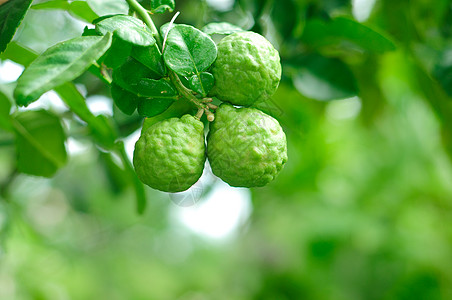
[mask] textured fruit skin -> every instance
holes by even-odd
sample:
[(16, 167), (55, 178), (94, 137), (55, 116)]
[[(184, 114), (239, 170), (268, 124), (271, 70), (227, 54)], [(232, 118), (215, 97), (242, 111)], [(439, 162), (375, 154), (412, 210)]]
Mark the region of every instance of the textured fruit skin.
[(265, 99), (271, 97), (278, 87), (281, 76), (281, 67), (279, 54), (269, 41), (259, 34), (252, 32), (238, 32), (223, 38), (217, 46), (218, 50), (217, 58), (212, 67), (212, 73), (215, 79), (215, 84), (211, 92), (212, 95), (217, 97), (221, 100), (236, 105), (249, 106), (259, 99)]
[(135, 146), (133, 161), (136, 173), (141, 181), (152, 188), (167, 192), (178, 192), (186, 190), (194, 184), (199, 179), (202, 174), (206, 157), (205, 152), (204, 129), (204, 124), (190, 115), (185, 115), (180, 118), (171, 118), (157, 123), (148, 128), (140, 137)]
[(213, 173), (231, 186), (240, 187), (258, 187), (266, 185), (274, 179), (282, 169), (287, 160), (287, 148), (286, 137), (281, 127), (276, 119), (254, 108), (236, 108), (228, 104), (222, 104), (215, 113), (215, 120), (211, 125), (207, 140), (207, 154)]

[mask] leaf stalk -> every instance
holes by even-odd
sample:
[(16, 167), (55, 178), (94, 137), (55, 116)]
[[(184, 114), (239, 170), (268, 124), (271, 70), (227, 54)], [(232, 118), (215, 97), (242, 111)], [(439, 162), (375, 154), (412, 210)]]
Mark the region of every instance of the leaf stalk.
[[(194, 104), (197, 108), (205, 111), (208, 120), (211, 122), (214, 120), (214, 114), (208, 109), (214, 109), (212, 105), (209, 105), (201, 101), (192, 94), (190, 90), (185, 87), (175, 72), (171, 70), (168, 70), (170, 79), (175, 86), (179, 93), (186, 99)], [(163, 46), (160, 34), (159, 33), (148, 11), (135, 0), (126, 0), (130, 7), (132, 9), (141, 17), (145, 24), (149, 27), (157, 42), (160, 49), (161, 53), (163, 53)], [(177, 14), (174, 16), (177, 17)]]

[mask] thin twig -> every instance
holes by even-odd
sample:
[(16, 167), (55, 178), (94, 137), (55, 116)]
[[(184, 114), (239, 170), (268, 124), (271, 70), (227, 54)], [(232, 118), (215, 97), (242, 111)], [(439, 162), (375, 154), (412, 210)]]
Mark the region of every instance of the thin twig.
[(204, 109), (200, 109), (202, 108), (198, 109), (198, 111), (195, 117), (196, 117), (199, 121), (204, 113)]
[(169, 24), (163, 41), (162, 52), (162, 54), (165, 47), (166, 42), (169, 32), (172, 28), (174, 22), (177, 17), (180, 13), (179, 10), (172, 18)]
[(146, 9), (139, 4), (136, 0), (126, 0), (131, 8), (137, 12), (138, 14), (143, 20), (148, 27), (149, 27), (157, 42), (160, 46), (162, 45), (161, 40), (161, 38), (155, 25)]
[(177, 75), (173, 71), (169, 70), (169, 75), (171, 80), (175, 85), (176, 88), (183, 97), (195, 104), (198, 108), (202, 109), (206, 108), (204, 107), (206, 106), (199, 102), (199, 100), (193, 95), (191, 93), (182, 83)]
[[(193, 95), (191, 91), (184, 86), (177, 74), (173, 71), (169, 69), (168, 71), (170, 80), (174, 85), (180, 94), (185, 98), (194, 104), (198, 109), (202, 109), (206, 114), (207, 118), (211, 123), (214, 119), (214, 115), (209, 109), (213, 106), (209, 106), (201, 101)], [(154, 36), (162, 53), (164, 45), (162, 44), (161, 37), (152, 19), (147, 10), (143, 7), (135, 0), (126, 0), (131, 8), (142, 18), (145, 23), (150, 29)], [(171, 21), (172, 22), (176, 19), (180, 12), (177, 12), (173, 17)], [(169, 27), (166, 33), (164, 41), (165, 42), (169, 31), (172, 27)], [(172, 23), (169, 24), (172, 26)]]
[(109, 74), (107, 70), (107, 69), (106, 65), (102, 63), (100, 66), (100, 72), (103, 78), (110, 84), (112, 83), (112, 79)]

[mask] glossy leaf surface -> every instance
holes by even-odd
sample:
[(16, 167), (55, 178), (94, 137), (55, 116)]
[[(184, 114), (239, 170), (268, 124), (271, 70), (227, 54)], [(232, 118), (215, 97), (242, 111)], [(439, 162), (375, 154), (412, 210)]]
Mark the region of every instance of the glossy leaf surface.
[[(163, 55), (166, 65), (172, 70), (178, 74), (184, 76), (191, 76), (203, 72), (215, 61), (217, 53), (216, 45), (208, 35), (193, 27), (188, 25), (176, 24), (169, 31)], [(164, 27), (161, 32), (165, 31)]]
[(36, 100), (44, 93), (64, 83), (72, 80), (79, 76), (89, 68), (97, 59), (101, 57), (110, 46), (111, 42), (111, 34), (108, 34), (104, 37), (98, 37), (94, 36), (86, 37), (80, 37), (60, 43), (50, 48), (34, 60), (18, 79), (18, 84), (14, 94), (18, 105), (25, 106)]
[(143, 46), (150, 46), (154, 44), (155, 40), (152, 34), (148, 28), (143, 22), (136, 18), (130, 16), (120, 15), (110, 17), (106, 18), (96, 23), (96, 29), (99, 33), (104, 35), (111, 31), (114, 35), (126, 42), (136, 45)]
[(175, 6), (175, 0), (151, 0), (151, 12), (154, 13), (165, 13), (166, 11), (171, 12), (174, 10)]
[(32, 0), (10, 0), (0, 6), (0, 53), (4, 51), (7, 45), (13, 37), (22, 20), (31, 4)]
[(203, 72), (198, 75), (194, 75), (189, 79), (190, 88), (197, 93), (205, 97), (212, 88), (214, 84), (214, 78), (212, 74), (207, 72)]
[(17, 167), (20, 172), (32, 175), (47, 177), (53, 176), (59, 168), (65, 164), (67, 157), (66, 149), (64, 144), (66, 137), (58, 117), (47, 111), (40, 110), (38, 111), (29, 111), (23, 112), (17, 115), (13, 123), (16, 135)]

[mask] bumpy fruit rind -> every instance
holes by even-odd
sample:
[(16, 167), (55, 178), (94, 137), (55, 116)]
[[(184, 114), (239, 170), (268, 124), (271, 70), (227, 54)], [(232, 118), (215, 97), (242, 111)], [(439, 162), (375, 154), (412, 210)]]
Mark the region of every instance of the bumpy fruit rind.
[(286, 137), (281, 127), (276, 119), (254, 108), (236, 108), (228, 104), (222, 104), (216, 111), (215, 120), (211, 125), (207, 140), (207, 154), (210, 165), (214, 174), (230, 185), (237, 187), (261, 187), (272, 181), (282, 169), (287, 160), (287, 148)]
[(202, 174), (206, 157), (205, 152), (204, 129), (204, 124), (190, 115), (185, 115), (180, 118), (171, 118), (155, 124), (148, 128), (140, 137), (135, 146), (133, 162), (137, 175), (142, 182), (155, 189), (167, 192), (180, 192), (188, 189), (199, 179)]
[(272, 96), (278, 87), (281, 77), (281, 67), (279, 54), (269, 41), (259, 34), (252, 32), (237, 32), (222, 39), (218, 45), (218, 51), (217, 58), (212, 67), (212, 73), (215, 79), (215, 84), (211, 92), (212, 95), (217, 97), (221, 100), (235, 105), (248, 106), (252, 105), (255, 101), (266, 99)]

